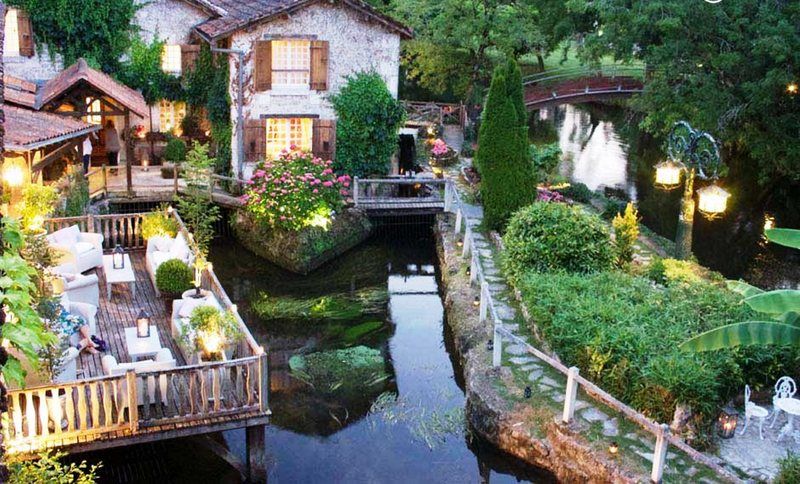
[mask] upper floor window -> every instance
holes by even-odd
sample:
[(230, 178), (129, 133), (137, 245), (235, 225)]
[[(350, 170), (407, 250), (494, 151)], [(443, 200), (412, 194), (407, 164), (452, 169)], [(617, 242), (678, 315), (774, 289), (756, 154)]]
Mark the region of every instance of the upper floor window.
[(273, 86), (308, 86), (310, 77), (310, 41), (306, 40), (277, 40), (272, 42), (272, 82)]
[(180, 75), (182, 71), (182, 50), (180, 45), (165, 45), (162, 55), (162, 70), (167, 73), (175, 75)]
[(166, 100), (162, 100), (159, 105), (159, 115), (160, 131), (164, 133), (172, 133), (178, 135), (182, 135), (181, 124), (186, 115), (186, 104), (182, 102), (174, 102)]
[(34, 51), (32, 33), (32, 29), (30, 19), (26, 13), (14, 8), (9, 8), (6, 12), (4, 34), (3, 53), (5, 57), (16, 57), (21, 56), (30, 57), (34, 55)]
[(101, 101), (98, 99), (86, 98), (86, 103), (89, 114), (85, 117), (85, 121), (90, 124), (97, 125), (102, 125), (102, 108)]

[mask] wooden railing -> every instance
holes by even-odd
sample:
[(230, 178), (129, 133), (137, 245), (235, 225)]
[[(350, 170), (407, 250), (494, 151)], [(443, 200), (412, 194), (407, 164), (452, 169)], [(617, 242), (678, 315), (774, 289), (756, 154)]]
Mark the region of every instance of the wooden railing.
[(479, 322), (484, 322), (488, 320), (493, 326), (492, 367), (500, 367), (502, 363), (503, 340), (507, 339), (524, 347), (528, 353), (539, 359), (567, 377), (561, 422), (568, 424), (574, 420), (578, 388), (582, 387), (587, 395), (611, 408), (653, 435), (656, 440), (651, 472), (651, 482), (661, 482), (667, 457), (667, 448), (670, 444), (681, 450), (694, 460), (708, 467), (721, 477), (732, 482), (741, 482), (741, 479), (683, 441), (680, 437), (670, 434), (668, 425), (654, 422), (639, 412), (620, 401), (592, 382), (581, 376), (578, 367), (568, 367), (553, 357), (536, 348), (504, 326), (502, 319), (498, 315), (495, 302), (489, 289), (489, 283), (484, 275), (478, 252), (473, 249), (475, 242), (472, 230), (466, 218), (463, 203), (453, 181), (448, 179), (445, 191), (445, 212), (455, 214), (454, 234), (459, 235), (463, 232), (462, 256), (470, 261), (470, 282), (480, 288)]
[(147, 245), (142, 235), (141, 224), (145, 213), (135, 213), (133, 214), (120, 214), (90, 215), (75, 217), (54, 218), (45, 220), (44, 228), (50, 233), (77, 224), (82, 232), (97, 233), (104, 235), (103, 248), (110, 250), (118, 245), (130, 249), (142, 249)]
[(466, 126), (468, 115), (466, 108), (464, 104), (409, 101), (401, 101), (407, 113), (407, 119), (412, 122), (442, 125), (448, 124), (455, 125), (459, 125), (462, 129)]
[(404, 210), (421, 209), (440, 210), (445, 208), (445, 193), (448, 183), (445, 179), (409, 177), (404, 177), (373, 179), (363, 179), (355, 177), (353, 181), (352, 196), (354, 207), (369, 210)]

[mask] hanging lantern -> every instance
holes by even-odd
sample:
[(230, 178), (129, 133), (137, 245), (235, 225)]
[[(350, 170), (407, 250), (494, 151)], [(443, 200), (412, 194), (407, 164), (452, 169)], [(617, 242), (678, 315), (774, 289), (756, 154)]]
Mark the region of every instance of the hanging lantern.
[(10, 187), (18, 187), (23, 185), (25, 180), (25, 176), (27, 169), (27, 165), (24, 159), (20, 157), (13, 158), (7, 158), (2, 165), (2, 178), (6, 185)]
[(150, 338), (150, 318), (148, 314), (143, 310), (141, 310), (138, 316), (136, 321), (137, 337), (142, 338)]
[(655, 168), (656, 172), (655, 181), (656, 186), (665, 189), (670, 189), (675, 188), (680, 185), (681, 173), (684, 168), (682, 163), (670, 159), (656, 165)]
[(734, 436), (738, 421), (738, 414), (736, 410), (729, 406), (728, 406), (723, 409), (718, 418), (718, 432), (720, 436), (725, 439), (731, 438)]
[(609, 453), (612, 457), (616, 457), (616, 455), (618, 455), (619, 450), (619, 446), (617, 442), (613, 440), (610, 444), (608, 449)]
[(725, 212), (727, 205), (727, 201), (731, 194), (715, 184), (713, 184), (697, 190), (698, 200), (698, 210), (710, 220), (719, 216)]
[(116, 270), (120, 269), (124, 269), (125, 265), (124, 250), (120, 245), (116, 245), (116, 246), (112, 254), (112, 267)]

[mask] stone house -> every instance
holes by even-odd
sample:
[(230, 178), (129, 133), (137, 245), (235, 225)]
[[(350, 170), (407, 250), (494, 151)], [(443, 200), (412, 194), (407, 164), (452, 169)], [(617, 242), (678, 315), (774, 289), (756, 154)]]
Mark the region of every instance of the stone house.
[[(410, 29), (377, 11), (361, 0), (256, 0), (245, 2), (238, 0), (135, 0), (143, 4), (134, 18), (146, 43), (157, 37), (166, 43), (161, 66), (168, 72), (178, 75), (191, 68), (198, 55), (201, 43), (206, 42), (213, 48), (226, 49), (229, 55), (233, 134), (232, 165), (234, 173), (243, 174), (256, 161), (272, 156), (291, 145), (314, 151), (319, 157), (333, 157), (335, 150), (335, 115), (328, 97), (340, 89), (348, 76), (360, 71), (373, 70), (382, 75), (393, 95), (398, 96), (400, 39), (412, 37)], [(9, 74), (39, 83), (55, 76), (63, 67), (58, 58), (52, 60), (46, 52), (37, 52), (32, 27), (26, 14), (18, 9), (10, 9), (5, 18), (7, 22), (4, 60)], [(153, 131), (176, 131), (186, 113), (184, 104), (164, 101), (151, 108)], [(141, 123), (149, 130), (151, 120), (143, 119)], [(238, 89), (240, 75), (243, 87), (241, 98)]]

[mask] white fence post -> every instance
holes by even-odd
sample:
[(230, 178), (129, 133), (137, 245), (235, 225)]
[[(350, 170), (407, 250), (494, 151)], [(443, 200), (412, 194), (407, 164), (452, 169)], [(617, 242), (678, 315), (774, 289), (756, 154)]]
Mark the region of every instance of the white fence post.
[(574, 416), (575, 406), (578, 386), (577, 377), (579, 374), (579, 368), (575, 367), (569, 368), (564, 405), (562, 420), (565, 423), (570, 423)]
[(452, 199), (452, 184), (450, 180), (447, 180), (445, 184), (444, 197), (444, 207), (443, 209), (444, 213), (448, 213), (451, 211)]
[(359, 178), (357, 175), (353, 180), (353, 196), (354, 206), (358, 208), (359, 202)]
[(495, 321), (493, 329), (493, 354), (492, 361), (493, 367), (497, 368), (501, 366), (502, 358), (502, 335), (500, 331), (502, 324), (503, 323), (499, 321)]
[(460, 234), (461, 230), (462, 218), (463, 217), (462, 212), (460, 207), (459, 206), (456, 213), (455, 230), (455, 234)]
[(479, 320), (482, 324), (486, 319), (488, 310), (489, 302), (489, 294), (488, 283), (484, 281), (481, 285), (480, 300), (479, 316)]
[(472, 285), (477, 281), (479, 268), (477, 258), (474, 252), (472, 254), (470, 268), (470, 284)]
[(656, 437), (656, 443), (654, 452), (653, 465), (651, 475), (651, 481), (655, 483), (661, 483), (665, 465), (668, 444), (667, 437), (669, 433), (669, 426), (665, 424), (660, 424), (660, 430)]
[(463, 244), (462, 257), (466, 257), (470, 255), (471, 249), (471, 230), (468, 226), (465, 228)]

